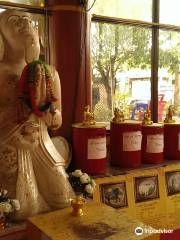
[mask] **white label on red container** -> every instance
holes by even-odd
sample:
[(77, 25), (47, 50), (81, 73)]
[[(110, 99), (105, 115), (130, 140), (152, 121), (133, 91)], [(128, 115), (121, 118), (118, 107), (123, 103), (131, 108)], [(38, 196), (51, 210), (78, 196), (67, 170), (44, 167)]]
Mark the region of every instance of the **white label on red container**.
[(100, 138), (88, 139), (88, 159), (99, 159), (106, 158), (106, 137), (104, 137)]
[(131, 132), (124, 132), (123, 135), (123, 151), (137, 151), (141, 150), (142, 135), (140, 131), (135, 131)]
[(162, 153), (164, 148), (164, 135), (162, 134), (154, 134), (152, 135), (147, 135), (147, 139), (146, 152), (149, 153)]

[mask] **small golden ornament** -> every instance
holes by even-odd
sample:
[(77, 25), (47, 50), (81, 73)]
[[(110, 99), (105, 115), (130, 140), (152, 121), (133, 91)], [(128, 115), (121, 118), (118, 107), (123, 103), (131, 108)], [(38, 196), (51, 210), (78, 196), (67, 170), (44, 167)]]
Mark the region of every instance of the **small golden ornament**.
[(87, 105), (84, 109), (84, 116), (83, 125), (89, 126), (90, 125), (95, 125), (96, 123), (95, 119), (94, 118), (94, 112), (92, 112), (89, 105)]
[(152, 125), (153, 123), (153, 121), (151, 121), (151, 112), (148, 108), (144, 113), (144, 118), (142, 122), (142, 125)]
[(71, 205), (73, 209), (72, 214), (74, 216), (82, 216), (84, 214), (83, 211), (83, 206), (86, 202), (85, 198), (81, 196), (76, 196), (76, 197), (70, 200), (71, 201)]
[(0, 231), (4, 229), (5, 229), (6, 225), (6, 221), (5, 217), (0, 217)]
[(168, 109), (168, 113), (166, 114), (166, 118), (164, 119), (164, 123), (173, 123), (176, 121), (173, 119), (174, 113), (174, 109), (172, 105), (170, 105)]
[(117, 123), (122, 122), (124, 122), (124, 115), (123, 111), (122, 111), (117, 107), (115, 107), (114, 112), (114, 119), (113, 117), (112, 121)]

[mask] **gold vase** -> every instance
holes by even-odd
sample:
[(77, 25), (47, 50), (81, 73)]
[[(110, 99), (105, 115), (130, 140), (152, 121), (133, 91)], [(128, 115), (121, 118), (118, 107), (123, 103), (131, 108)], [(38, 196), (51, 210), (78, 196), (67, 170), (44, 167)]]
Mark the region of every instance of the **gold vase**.
[(84, 214), (83, 211), (83, 206), (86, 202), (85, 198), (81, 196), (76, 196), (75, 198), (71, 199), (71, 205), (73, 210), (72, 211), (72, 215), (75, 216), (82, 216)]

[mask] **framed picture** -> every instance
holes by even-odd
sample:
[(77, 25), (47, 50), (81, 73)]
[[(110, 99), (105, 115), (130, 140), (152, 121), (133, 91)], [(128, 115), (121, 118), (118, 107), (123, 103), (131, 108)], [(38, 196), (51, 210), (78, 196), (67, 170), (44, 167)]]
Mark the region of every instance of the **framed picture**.
[(135, 202), (141, 202), (154, 199), (159, 198), (159, 191), (158, 180), (158, 176), (145, 176), (141, 177), (135, 177), (134, 180), (134, 186), (135, 198)]
[(127, 199), (126, 184), (125, 182), (119, 182), (117, 183), (111, 183), (101, 184), (100, 187), (100, 191), (101, 201), (111, 207), (116, 208), (127, 207), (128, 205)]
[(180, 193), (180, 171), (170, 171), (165, 173), (166, 181), (166, 187), (168, 196), (171, 195), (177, 194)]

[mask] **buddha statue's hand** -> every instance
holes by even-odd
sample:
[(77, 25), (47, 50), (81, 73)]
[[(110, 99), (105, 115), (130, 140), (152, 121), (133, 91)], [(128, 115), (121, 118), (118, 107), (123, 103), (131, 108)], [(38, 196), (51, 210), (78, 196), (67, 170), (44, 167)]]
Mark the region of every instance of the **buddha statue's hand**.
[(55, 106), (53, 110), (51, 109), (47, 112), (46, 113), (43, 117), (44, 120), (49, 129), (53, 131), (54, 130), (56, 130), (61, 127), (62, 123), (62, 116), (60, 110), (55, 108)]

